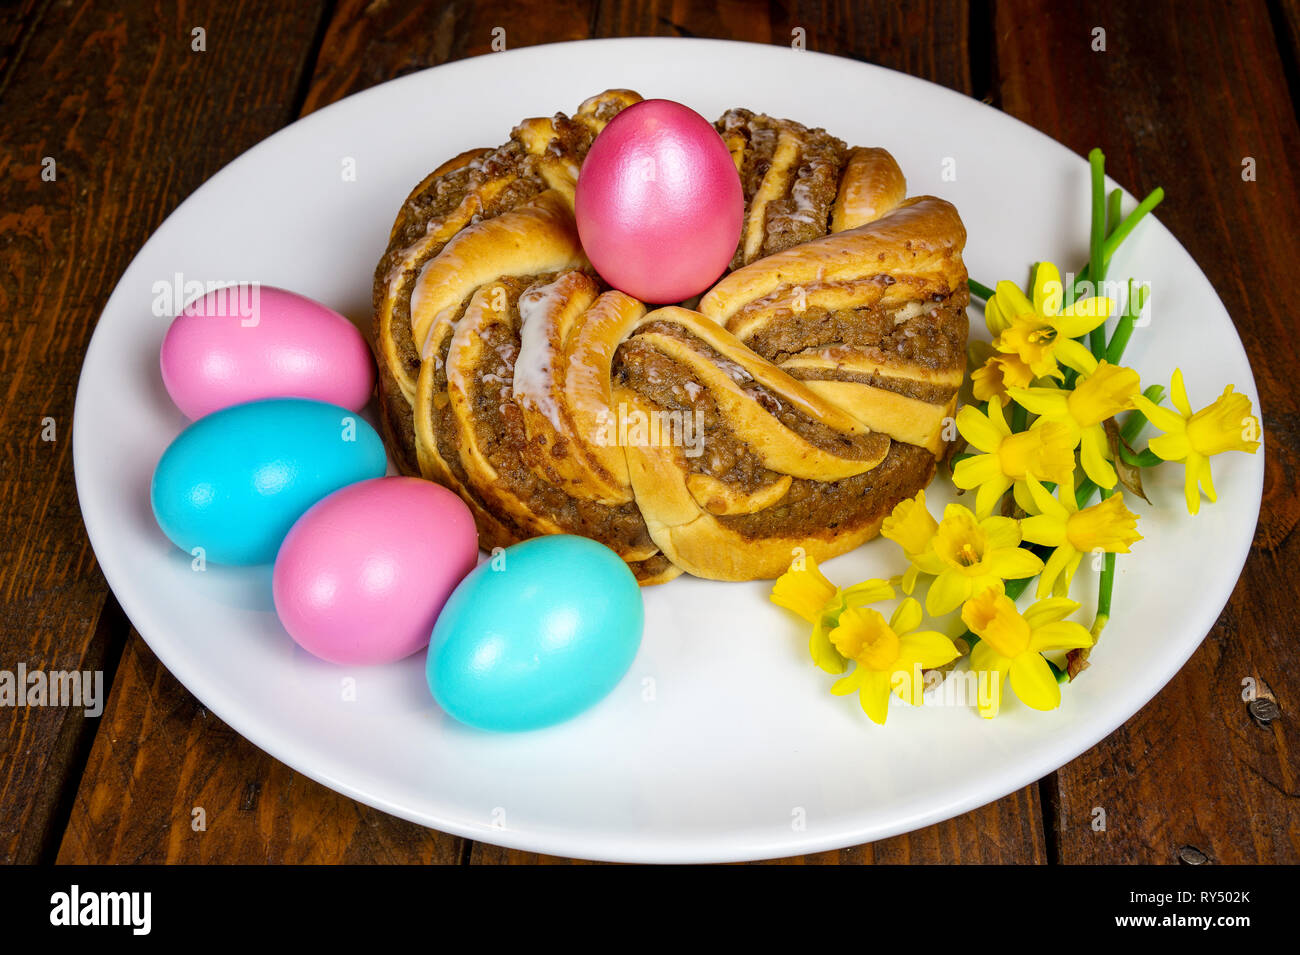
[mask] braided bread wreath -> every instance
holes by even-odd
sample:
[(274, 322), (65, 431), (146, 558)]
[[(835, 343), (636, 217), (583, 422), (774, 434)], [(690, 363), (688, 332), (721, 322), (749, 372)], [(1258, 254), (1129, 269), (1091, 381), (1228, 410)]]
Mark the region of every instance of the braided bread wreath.
[(953, 205), (930, 196), (906, 199), (904, 175), (885, 149), (847, 147), (824, 131), (734, 108), (715, 123), (742, 179), (746, 204), (741, 240), (728, 272), (695, 305), (654, 308), (601, 283), (580, 246), (573, 213), (577, 173), (592, 140), (618, 112), (642, 99), (630, 90), (611, 90), (584, 101), (574, 116), (524, 120), (499, 148), (470, 150), (444, 163), (418, 184), (403, 204), (374, 277), (375, 331), (384, 437), (400, 468), (456, 490), (472, 509), (486, 550), (544, 534), (571, 533), (599, 540), (626, 560), (642, 584), (665, 582), (684, 572), (721, 581), (772, 578), (787, 570), (796, 547), (822, 561), (871, 539), (895, 504), (928, 485), (945, 450), (943, 420), (953, 413), (965, 366), (968, 292), (962, 257), (966, 231)]

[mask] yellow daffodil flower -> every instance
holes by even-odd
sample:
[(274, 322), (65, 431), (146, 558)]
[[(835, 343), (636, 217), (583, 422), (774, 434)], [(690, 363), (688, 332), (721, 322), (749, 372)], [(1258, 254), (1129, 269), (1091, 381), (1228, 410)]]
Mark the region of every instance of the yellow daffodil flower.
[(1104, 323), (1113, 308), (1111, 300), (1105, 297), (1082, 298), (1062, 310), (1064, 288), (1057, 266), (1044, 261), (1037, 267), (1031, 301), (1015, 283), (1005, 280), (998, 283), (994, 296), (986, 305), (986, 322), (995, 336), (994, 347), (1000, 352), (1016, 355), (1032, 372), (1035, 377), (1063, 377), (1058, 361), (1078, 370), (1090, 355), (1088, 349), (1074, 340)]
[(826, 672), (835, 674), (844, 672), (847, 664), (844, 656), (838, 652), (828, 636), (846, 609), (893, 598), (894, 589), (887, 581), (872, 579), (843, 590), (839, 589), (822, 574), (815, 560), (808, 555), (794, 561), (791, 568), (774, 582), (770, 598), (772, 602), (792, 611), (813, 625), (809, 648), (813, 661)]
[(927, 510), (924, 490), (920, 490), (916, 496), (899, 502), (881, 524), (881, 536), (893, 541), (901, 547), (910, 564), (901, 581), (901, 589), (909, 596), (913, 591), (920, 571), (915, 562), (916, 557), (924, 553), (938, 527), (938, 523)]
[(1029, 488), (1037, 513), (1020, 521), (1022, 537), (1026, 541), (1054, 548), (1039, 579), (1036, 596), (1041, 599), (1052, 593), (1064, 597), (1084, 554), (1099, 552), (1129, 553), (1130, 545), (1143, 538), (1136, 530), (1137, 515), (1127, 510), (1121, 494), (1115, 494), (1088, 508), (1079, 509), (1074, 494), (1063, 492), (1057, 499), (1036, 480), (1029, 478)]
[(1007, 392), (1010, 387), (1027, 388), (1035, 378), (1033, 374), (1017, 355), (995, 352), (991, 344), (981, 341), (972, 343), (969, 347), (972, 368), (971, 375), (972, 393), (977, 401), (986, 402), (996, 398), (1003, 407), (1011, 400)]
[(1164, 461), (1183, 461), (1185, 465), (1185, 496), (1189, 513), (1195, 515), (1199, 511), (1201, 489), (1212, 503), (1216, 497), (1209, 460), (1213, 455), (1232, 450), (1254, 453), (1259, 448), (1260, 422), (1251, 414), (1251, 401), (1228, 384), (1221, 396), (1205, 408), (1193, 414), (1180, 369), (1175, 369), (1171, 384), (1171, 398), (1176, 410), (1162, 408), (1140, 394), (1134, 398), (1134, 404), (1163, 435), (1151, 439), (1148, 443), (1149, 449)]
[(1015, 489), (1017, 499), (1024, 508), (1028, 500), (1026, 477), (1031, 474), (1040, 480), (1072, 486), (1075, 462), (1073, 450), (1078, 441), (1070, 427), (1059, 421), (1039, 420), (1025, 432), (1013, 433), (1007, 423), (1001, 405), (990, 401), (987, 416), (971, 405), (964, 406), (955, 418), (958, 429), (969, 445), (982, 452), (959, 462), (953, 470), (953, 484), (964, 490), (977, 489), (975, 513), (982, 517), (989, 515), (1008, 489)]
[(1066, 598), (1054, 597), (1038, 601), (1021, 614), (1009, 598), (992, 588), (967, 601), (962, 611), (962, 618), (971, 631), (980, 637), (971, 654), (971, 670), (990, 677), (988, 694), (981, 691), (978, 710), (985, 719), (997, 715), (1000, 704), (1002, 684), (1009, 675), (1012, 689), (1020, 700), (1033, 709), (1053, 710), (1060, 704), (1060, 687), (1042, 652), (1090, 647), (1094, 639), (1083, 625), (1063, 620), (1080, 608), (1080, 604)]
[(1007, 388), (1009, 396), (1028, 411), (1040, 416), (1039, 421), (1062, 423), (1069, 428), (1075, 447), (1081, 446), (1080, 460), (1087, 476), (1100, 487), (1113, 488), (1118, 480), (1110, 460), (1109, 445), (1103, 424), (1105, 420), (1131, 407), (1133, 399), (1141, 390), (1137, 371), (1103, 362), (1098, 363), (1088, 355), (1092, 370), (1081, 376), (1072, 390), (1049, 387)]
[(957, 658), (961, 653), (951, 640), (938, 631), (918, 631), (923, 616), (919, 601), (907, 597), (899, 604), (888, 623), (880, 612), (870, 609), (849, 608), (841, 615), (839, 623), (828, 635), (837, 652), (856, 663), (855, 670), (832, 685), (832, 693), (842, 696), (857, 690), (862, 708), (875, 723), (883, 725), (886, 720), (891, 690), (913, 705), (921, 705), (924, 686), (921, 671), (942, 666)]
[(1020, 547), (1021, 535), (1018, 522), (1010, 518), (992, 516), (979, 520), (966, 508), (958, 504), (949, 504), (926, 550), (911, 560), (921, 572), (936, 575), (927, 593), (926, 611), (933, 616), (949, 613), (973, 595), (991, 587), (1002, 593), (1005, 580), (1032, 577), (1043, 570), (1042, 559)]

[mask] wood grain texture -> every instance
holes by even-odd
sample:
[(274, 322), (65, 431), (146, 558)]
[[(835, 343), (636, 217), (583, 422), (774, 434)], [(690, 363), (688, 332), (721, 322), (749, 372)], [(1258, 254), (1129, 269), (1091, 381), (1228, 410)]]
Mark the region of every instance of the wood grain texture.
[(292, 770), (255, 747), (211, 714), (162, 667), (139, 635), (133, 632), (117, 676), (57, 859), (59, 863), (146, 863), (226, 864), (249, 863), (459, 863), (462, 853), (460, 840), (395, 818), (349, 799)]
[[(1300, 703), (1300, 678), (1293, 624), (1300, 587), (1300, 498), (1300, 415), (1294, 383), (1300, 375), (1292, 301), (1300, 294), (1300, 238), (1295, 229), (1300, 203), (1292, 174), (1300, 136), (1272, 26), (1265, 5), (1200, 3), (1075, 5), (1017, 0), (997, 4), (997, 55), (1001, 106), (1080, 153), (1099, 145), (1107, 155), (1107, 172), (1136, 192), (1164, 185), (1169, 196), (1157, 212), (1205, 271), (1228, 309), (1249, 353), (1261, 398), (1267, 466), (1263, 506), (1251, 556), (1228, 606), (1201, 648), (1166, 689), (1117, 733), (1058, 773), (1053, 798), (1061, 862), (1174, 862), (1200, 854), (1215, 862), (1300, 862), (1300, 769), (1294, 712)], [(1248, 715), (1241, 682), (1250, 677), (1281, 705), (1281, 717), (1262, 727)], [(1106, 809), (1106, 831), (1092, 829), (1094, 806)], [(1106, 51), (1090, 49), (1096, 27), (1105, 28)], [(1243, 180), (1243, 160), (1255, 159), (1257, 179)], [(1117, 613), (1137, 595), (1116, 591)]]
[(500, 50), (587, 38), (595, 8), (595, 2), (548, 4), (503, 0), (485, 3), (468, 0), (437, 0), (433, 2), (400, 2), (396, 0), (342, 0), (335, 9), (319, 54), (303, 111), (308, 113), (348, 95), (405, 74), (455, 60)]
[[(119, 654), (125, 630), (99, 624), (107, 593), (77, 511), (71, 460), (72, 405), (81, 359), (100, 310), (130, 258), (168, 212), (223, 164), (283, 123), (292, 110), (296, 78), (316, 24), (317, 9), (307, 4), (268, 18), (256, 4), (214, 3), (187, 6), (184, 13), (167, 3), (112, 6), (72, 2), (5, 8), (3, 95), (4, 135), (0, 145), (0, 375), (4, 385), (0, 421), (6, 441), (0, 499), (0, 620), (3, 624), (2, 666), (35, 669), (97, 669)], [(51, 848), (51, 829), (82, 729), (82, 710), (43, 707), (0, 710), (0, 861), (34, 861)], [(207, 29), (207, 53), (190, 49), (193, 26)], [(41, 177), (48, 167), (56, 173), (52, 182)]]
[(796, 2), (785, 5), (724, 0), (715, 3), (702, 0), (675, 0), (662, 2), (600, 3), (592, 36), (671, 36), (724, 39), (782, 45), (801, 42), (805, 49), (863, 60), (931, 80), (962, 92), (971, 93), (968, 46), (970, 12), (966, 3), (949, 0), (907, 0), (903, 2)]

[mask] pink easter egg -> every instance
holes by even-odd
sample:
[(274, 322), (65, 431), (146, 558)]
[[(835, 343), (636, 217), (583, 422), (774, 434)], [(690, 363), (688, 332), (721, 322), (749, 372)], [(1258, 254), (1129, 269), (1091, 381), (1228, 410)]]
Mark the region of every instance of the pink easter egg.
[(342, 664), (375, 664), (399, 660), (425, 647), (444, 603), (461, 580), (475, 567), (478, 553), (477, 535), (471, 512), (456, 494), (434, 483), (411, 477), (383, 477), (352, 484), (320, 500), (293, 525), (279, 550), (273, 570), (273, 598), (279, 620), (298, 645), (324, 660)]
[(610, 285), (645, 302), (660, 304), (683, 301), (707, 289), (724, 271), (738, 247), (744, 216), (743, 191), (735, 165), (721, 137), (707, 120), (686, 106), (667, 100), (646, 100), (619, 113), (595, 139), (582, 166), (576, 188), (575, 216), (582, 245), (593, 266)]
[(216, 289), (190, 303), (172, 323), (163, 339), (160, 360), (163, 381), (171, 398), (191, 420), (230, 406), (264, 398), (295, 397), (314, 399), (359, 411), (368, 401), (374, 386), (375, 366), (367, 342), (354, 325), (341, 314), (302, 295), (272, 286), (245, 284)]

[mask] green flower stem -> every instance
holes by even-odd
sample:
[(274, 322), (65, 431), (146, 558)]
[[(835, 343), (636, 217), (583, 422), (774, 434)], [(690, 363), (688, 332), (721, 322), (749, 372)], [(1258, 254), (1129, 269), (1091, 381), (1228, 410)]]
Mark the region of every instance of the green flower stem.
[(968, 285), (972, 294), (981, 299), (987, 302), (995, 294), (993, 289), (980, 283), (973, 279), (968, 279)]
[(1139, 290), (1140, 294), (1134, 295), (1134, 282), (1130, 278), (1128, 297), (1124, 314), (1120, 318), (1108, 344), (1099, 358), (1103, 357), (1110, 365), (1118, 365), (1130, 340), (1135, 324), (1145, 305), (1149, 288), (1144, 285)]
[[(1102, 252), (1103, 269), (1107, 267), (1114, 253), (1141, 220), (1155, 208), (1164, 199), (1164, 190), (1158, 186), (1133, 210), (1105, 240)], [(1079, 293), (1081, 286), (1093, 280), (1091, 262), (1083, 268), (1075, 279), (1073, 289), (1067, 289), (1071, 300)]]
[(1129, 465), (1140, 468), (1147, 468), (1159, 465), (1163, 460), (1147, 448), (1139, 453), (1130, 451), (1127, 447), (1120, 445), (1119, 450), (1122, 459)]
[(1099, 488), (1091, 479), (1085, 477), (1076, 490), (1076, 507), (1081, 510), (1087, 506), (1093, 496)]
[(1121, 221), (1121, 216), (1122, 190), (1116, 188), (1110, 192), (1107, 208), (1107, 237), (1117, 229)]
[(1028, 414), (1027, 409), (1017, 403), (1013, 402), (1009, 426), (1012, 433), (1019, 433), (1025, 431), (1028, 423)]
[[(1104, 155), (1099, 148), (1094, 148), (1089, 155), (1091, 178), (1091, 204), (1090, 263), (1096, 263), (1094, 281), (1099, 286), (1104, 279), (1108, 263), (1103, 248), (1106, 237), (1107, 215), (1107, 202), (1105, 190)], [(1104, 323), (1091, 332), (1089, 346), (1095, 357), (1100, 358), (1106, 351), (1106, 336)]]
[[(1099, 580), (1097, 608), (1091, 633), (1095, 644), (1102, 631), (1108, 622), (1111, 611), (1116, 562), (1116, 553), (1106, 553), (1104, 561), (1104, 565)], [(1102, 489), (1101, 493), (1103, 500), (1113, 495), (1113, 489)]]

